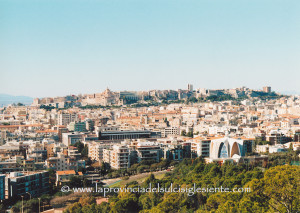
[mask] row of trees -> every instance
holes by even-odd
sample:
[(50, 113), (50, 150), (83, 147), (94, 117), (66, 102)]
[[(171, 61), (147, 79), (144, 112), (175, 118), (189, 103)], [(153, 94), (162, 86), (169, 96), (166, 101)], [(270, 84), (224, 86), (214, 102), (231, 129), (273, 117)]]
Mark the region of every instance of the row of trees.
[(147, 160), (139, 162), (141, 163), (134, 164), (129, 168), (128, 169), (114, 170), (111, 169), (108, 164), (103, 163), (100, 168), (100, 174), (109, 178), (113, 178), (129, 176), (138, 174), (146, 172), (151, 172), (164, 170), (170, 167), (171, 166), (175, 166), (178, 162), (165, 159), (157, 163), (156, 162), (152, 160)]

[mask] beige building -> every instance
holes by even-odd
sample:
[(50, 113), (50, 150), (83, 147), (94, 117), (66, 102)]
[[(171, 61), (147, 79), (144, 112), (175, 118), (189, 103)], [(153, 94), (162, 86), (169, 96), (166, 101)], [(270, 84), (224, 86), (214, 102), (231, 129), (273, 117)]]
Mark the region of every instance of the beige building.
[(117, 104), (119, 100), (119, 96), (118, 94), (111, 91), (107, 88), (104, 92), (100, 93), (99, 93), (88, 95), (85, 96), (87, 97), (82, 100), (82, 105), (108, 105)]
[(111, 148), (113, 149), (104, 149), (103, 152), (103, 161), (110, 164), (110, 166), (114, 169), (125, 169), (130, 167), (130, 163), (129, 158), (130, 160), (129, 150), (127, 146), (121, 145), (115, 145)]
[(88, 144), (88, 152), (89, 150), (88, 156), (92, 159), (90, 160), (95, 160), (99, 162), (103, 160), (103, 151), (104, 149), (108, 149), (112, 146), (111, 144), (107, 144), (96, 142), (92, 142)]
[(176, 136), (180, 134), (180, 131), (178, 127), (168, 127), (164, 129), (161, 131), (161, 137), (174, 136)]

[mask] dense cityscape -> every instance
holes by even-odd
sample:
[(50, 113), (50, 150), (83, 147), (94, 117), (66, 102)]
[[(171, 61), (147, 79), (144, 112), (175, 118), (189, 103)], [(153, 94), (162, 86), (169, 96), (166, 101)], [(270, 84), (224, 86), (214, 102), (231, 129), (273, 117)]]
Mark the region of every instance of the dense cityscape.
[(186, 1), (162, 0), (63, 0), (0, 0), (0, 213), (300, 213), (300, 39), (300, 0), (263, 0), (196, 0)]
[[(185, 205), (186, 211), (181, 207), (169, 210), (159, 209), (160, 201), (151, 204), (132, 203), (114, 210), (118, 205), (110, 205), (118, 195), (110, 194), (109, 199), (99, 195), (87, 196), (82, 194), (78, 197), (70, 191), (60, 192), (61, 186), (78, 187), (94, 186), (96, 182), (104, 187), (117, 186), (124, 184), (140, 184), (142, 181), (130, 182), (141, 176), (148, 181), (161, 181), (176, 174), (185, 175), (180, 169), (185, 169), (197, 162), (202, 165), (202, 169), (198, 168), (199, 172), (204, 172), (206, 167), (213, 165), (220, 168), (239, 166), (242, 172), (251, 171), (263, 175), (264, 170), (272, 166), (289, 165), (297, 165), (295, 172), (299, 172), (300, 142), (300, 97), (281, 95), (271, 90), (268, 85), (260, 90), (254, 90), (244, 87), (240, 88), (212, 90), (206, 89), (194, 89), (190, 83), (186, 89), (173, 90), (131, 91), (114, 92), (108, 89), (101, 93), (60, 97), (35, 98), (30, 106), (18, 103), (2, 107), (0, 111), (0, 188), (1, 210), (9, 209), (13, 212), (128, 212), (128, 208), (133, 208), (131, 212), (141, 211), (146, 212), (184, 212), (197, 210), (201, 212), (220, 210), (222, 204), (210, 205), (208, 196), (195, 206)], [(291, 210), (282, 212), (297, 212), (299, 208), (299, 198), (295, 194), (291, 206), (280, 204), (280, 208)], [(93, 210), (83, 210), (84, 202), (94, 202)], [(262, 210), (272, 209), (271, 205), (264, 205)], [(75, 202), (79, 202), (77, 207), (71, 205)], [(299, 181), (294, 188), (299, 190)]]

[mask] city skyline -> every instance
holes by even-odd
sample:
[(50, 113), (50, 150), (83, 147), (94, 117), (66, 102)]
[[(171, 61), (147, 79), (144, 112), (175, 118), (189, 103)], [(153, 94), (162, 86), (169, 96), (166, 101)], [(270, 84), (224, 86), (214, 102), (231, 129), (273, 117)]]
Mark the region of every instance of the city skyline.
[(189, 5), (178, 1), (125, 1), (46, 1), (42, 3), (34, 1), (1, 1), (1, 24), (2, 32), (0, 36), (0, 77), (2, 81), (0, 87), (1, 93), (34, 97), (61, 96), (72, 94), (86, 94), (102, 91), (107, 87), (114, 91), (130, 90), (173, 89), (185, 88), (188, 83), (194, 84), (194, 88), (233, 88), (245, 86), (256, 89), (270, 84), (275, 91), (300, 91), (300, 87), (296, 80), (300, 78), (299, 45), (300, 31), (297, 25), (300, 19), (299, 9), (300, 3), (296, 1), (285, 2), (281, 1), (231, 1), (230, 3), (222, 1), (206, 1), (191, 1)]
[(281, 95), (298, 95), (300, 94), (295, 91), (274, 91), (272, 87), (269, 85), (264, 85), (263, 87), (259, 88), (250, 88), (246, 86), (237, 87), (229, 88), (205, 88), (197, 87), (195, 88), (193, 84), (187, 84), (185, 88), (169, 89), (168, 88), (164, 89), (160, 89), (140, 90), (112, 90), (111, 88), (107, 87), (102, 90), (98, 90), (90, 93), (81, 93), (83, 92), (78, 93), (68, 94), (53, 96), (46, 96), (34, 97), (22, 95), (16, 95), (6, 94), (0, 93), (0, 100), (1, 102), (1, 98), (8, 96), (19, 98), (27, 98), (25, 97), (32, 98), (38, 98), (57, 97), (61, 97), (72, 96), (72, 95), (76, 96), (85, 95), (98, 94), (103, 92), (108, 89), (109, 90), (113, 92), (141, 92), (160, 91), (180, 91), (178, 90), (184, 91), (188, 91), (189, 89), (189, 85), (191, 85), (192, 89), (192, 91), (198, 91), (203, 89), (210, 90), (225, 90), (234, 89), (247, 88), (254, 91), (264, 91), (264, 87), (270, 87), (272, 92), (274, 92)]

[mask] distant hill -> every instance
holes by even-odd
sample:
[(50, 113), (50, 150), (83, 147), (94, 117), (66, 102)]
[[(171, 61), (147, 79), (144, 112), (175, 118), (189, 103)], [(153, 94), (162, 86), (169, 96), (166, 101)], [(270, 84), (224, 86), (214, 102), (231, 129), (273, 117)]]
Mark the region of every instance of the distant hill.
[(33, 98), (32, 97), (24, 96), (14, 96), (6, 94), (0, 94), (0, 106), (4, 106), (15, 103), (15, 104), (20, 103), (25, 104), (23, 105), (28, 105), (32, 104), (33, 100)]

